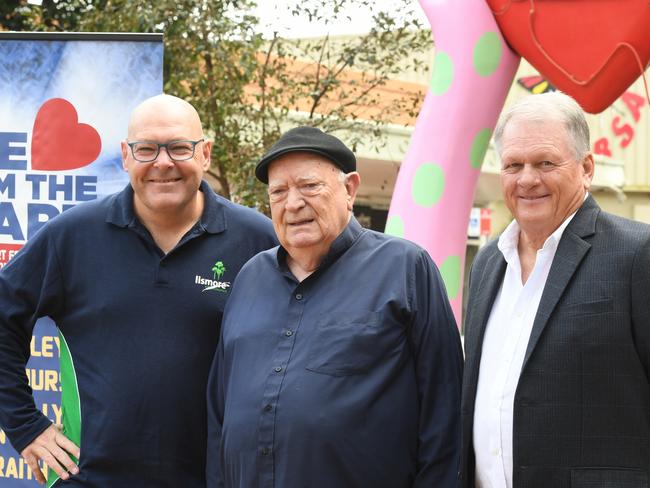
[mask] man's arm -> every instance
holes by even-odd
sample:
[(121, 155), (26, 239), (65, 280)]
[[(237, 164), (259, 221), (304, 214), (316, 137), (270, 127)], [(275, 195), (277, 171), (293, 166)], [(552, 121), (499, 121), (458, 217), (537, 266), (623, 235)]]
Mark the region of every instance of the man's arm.
[(35, 322), (39, 317), (56, 314), (63, 298), (58, 261), (43, 229), (0, 271), (0, 423), (14, 448), (23, 455), (39, 482), (45, 482), (37, 463), (41, 459), (63, 479), (68, 477), (66, 470), (71, 471), (75, 470), (73, 461), (63, 452), (62, 448), (78, 456), (78, 448), (57, 431), (48, 418), (36, 407), (24, 368), (30, 356), (30, 343)]
[(423, 250), (418, 258), (413, 276), (411, 291), (414, 297), (412, 302), (413, 316), (410, 326), (410, 336), (415, 362), (420, 410), (419, 430), (418, 471), (413, 487), (429, 487), (449, 488), (457, 486), (460, 449), (460, 404), (463, 360), (459, 334), (443, 282), (433, 262)]
[(630, 286), (632, 295), (631, 302), (632, 327), (635, 345), (649, 383), (650, 383), (650, 298), (648, 290), (648, 284), (650, 281), (650, 235), (640, 245), (636, 252), (632, 266), (632, 273)]

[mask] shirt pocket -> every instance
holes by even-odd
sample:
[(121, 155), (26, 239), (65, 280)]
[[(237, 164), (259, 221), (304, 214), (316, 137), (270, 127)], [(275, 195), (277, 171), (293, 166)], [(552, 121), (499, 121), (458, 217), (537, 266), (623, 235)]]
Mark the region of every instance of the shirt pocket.
[(335, 376), (346, 376), (365, 373), (371, 370), (373, 366), (387, 356), (395, 352), (403, 341), (403, 330), (400, 324), (378, 312), (368, 312), (361, 314), (339, 314), (335, 316), (329, 315), (316, 322), (316, 328), (307, 357), (306, 369), (313, 372)]
[(628, 468), (612, 468), (604, 467), (602, 468), (576, 468), (571, 470), (571, 488), (648, 488), (648, 475), (646, 471)]
[(561, 309), (562, 313), (569, 316), (579, 316), (600, 315), (615, 312), (616, 308), (613, 298), (604, 298), (588, 301), (576, 302), (562, 305)]

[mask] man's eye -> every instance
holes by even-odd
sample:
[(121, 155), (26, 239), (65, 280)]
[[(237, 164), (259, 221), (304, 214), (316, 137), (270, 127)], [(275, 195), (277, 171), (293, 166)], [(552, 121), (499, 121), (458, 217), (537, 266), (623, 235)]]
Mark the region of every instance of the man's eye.
[(553, 162), (549, 161), (542, 161), (541, 164), (542, 167), (552, 167), (556, 165)]
[(192, 150), (192, 146), (188, 144), (174, 144), (169, 146), (170, 149), (176, 151), (190, 151)]
[(173, 156), (177, 156), (182, 157), (189, 156), (192, 154), (193, 150), (192, 146), (188, 144), (184, 143), (177, 143), (168, 146), (169, 151)]

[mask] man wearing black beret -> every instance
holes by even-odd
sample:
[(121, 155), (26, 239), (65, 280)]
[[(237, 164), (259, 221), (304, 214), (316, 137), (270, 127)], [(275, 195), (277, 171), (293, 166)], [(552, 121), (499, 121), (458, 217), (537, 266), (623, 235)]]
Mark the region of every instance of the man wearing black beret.
[(215, 357), (208, 388), (209, 434), (207, 479), (209, 487), (346, 488), (456, 487), (460, 433), (459, 419), (462, 360), (459, 335), (439, 272), (425, 250), (408, 241), (363, 229), (351, 214), (360, 179), (354, 154), (337, 138), (311, 127), (299, 127), (285, 133), (258, 163), (255, 175), (268, 186), (273, 224), (281, 245), (252, 258), (242, 269), (233, 286), (224, 317), (220, 345)]

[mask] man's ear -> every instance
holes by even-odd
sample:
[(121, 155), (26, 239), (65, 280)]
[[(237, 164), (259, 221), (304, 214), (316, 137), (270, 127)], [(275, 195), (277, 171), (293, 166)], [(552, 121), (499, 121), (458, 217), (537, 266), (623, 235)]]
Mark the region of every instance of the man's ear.
[(202, 165), (203, 171), (207, 171), (210, 167), (211, 159), (212, 141), (206, 140), (201, 144), (201, 148), (203, 160)]
[(360, 177), (359, 173), (355, 171), (346, 174), (345, 187), (346, 187), (348, 206), (348, 210), (352, 210), (353, 206), (360, 183)]
[(127, 165), (126, 164), (126, 160), (128, 155), (129, 147), (126, 140), (122, 141), (121, 142), (121, 150), (122, 164), (124, 171), (128, 171)]
[(594, 175), (595, 165), (593, 154), (590, 151), (584, 158), (582, 162), (583, 174), (583, 179), (585, 190), (589, 190)]

